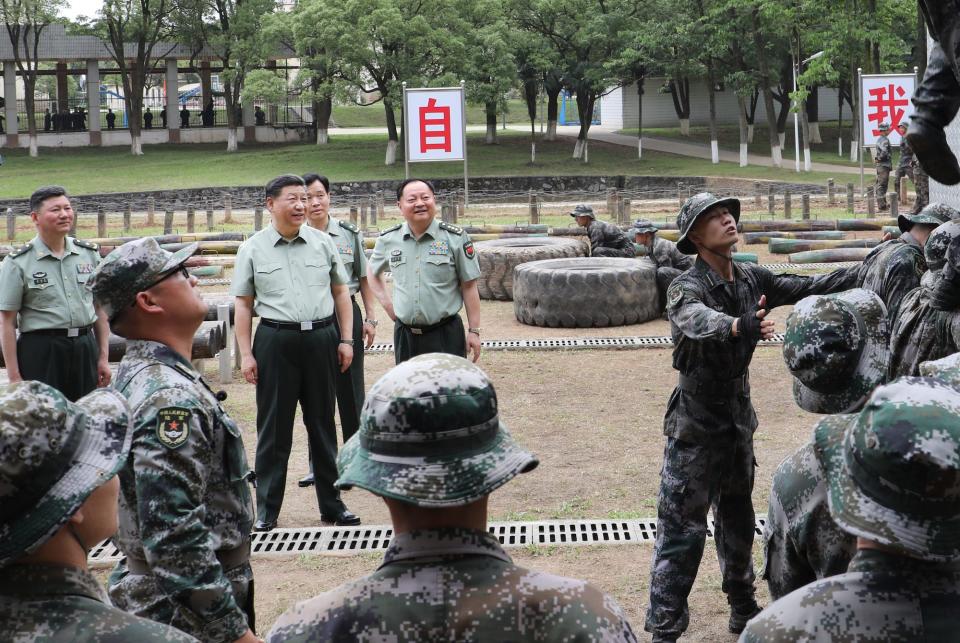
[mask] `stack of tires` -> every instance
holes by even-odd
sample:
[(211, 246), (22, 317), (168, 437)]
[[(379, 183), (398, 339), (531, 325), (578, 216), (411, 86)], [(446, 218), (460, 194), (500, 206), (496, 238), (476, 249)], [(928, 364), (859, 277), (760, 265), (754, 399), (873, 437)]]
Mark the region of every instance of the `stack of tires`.
[(481, 241), (474, 244), (482, 274), (478, 280), (478, 288), (481, 299), (492, 300), (513, 300), (513, 274), (516, 266), (533, 261), (560, 258), (585, 257), (589, 248), (584, 240), (573, 238), (549, 237), (532, 237), (526, 238), (510, 238)]

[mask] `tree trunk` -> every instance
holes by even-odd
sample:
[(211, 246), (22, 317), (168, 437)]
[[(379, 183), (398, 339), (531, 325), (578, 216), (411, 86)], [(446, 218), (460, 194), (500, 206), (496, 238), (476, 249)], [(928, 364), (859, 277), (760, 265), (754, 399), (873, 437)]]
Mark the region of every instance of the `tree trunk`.
[(485, 104), (486, 130), (485, 139), (485, 144), (489, 145), (493, 145), (497, 144), (497, 103), (494, 101), (487, 101)]
[(389, 98), (384, 98), (384, 104), (386, 121), (388, 132), (388, 141), (385, 158), (385, 165), (394, 165), (396, 162), (396, 158), (399, 139), (398, 137), (396, 120), (392, 102)]
[(135, 133), (131, 130), (131, 154), (136, 156), (143, 155), (142, 143), (140, 133), (133, 134)]
[(860, 115), (859, 98), (859, 92), (854, 85), (857, 83), (857, 62), (853, 59), (850, 63), (851, 80), (850, 84), (851, 88), (850, 99), (852, 117), (851, 122), (850, 161), (855, 162), (859, 159), (859, 142), (860, 136), (859, 127)]
[(638, 153), (638, 160), (642, 158), (642, 141), (643, 119), (643, 106), (642, 99), (644, 90), (645, 78), (641, 77), (637, 81), (638, 117), (638, 133), (637, 137)]
[(680, 122), (681, 134), (685, 136), (689, 136), (690, 101), (689, 96), (689, 79), (685, 77), (678, 79), (673, 79), (671, 82), (672, 87), (671, 96), (675, 112)]
[(760, 97), (760, 92), (758, 89), (754, 89), (753, 93), (749, 101), (749, 109), (746, 114), (748, 127), (748, 144), (752, 144), (754, 140), (754, 126), (756, 118), (756, 112)]
[(809, 143), (814, 144), (821, 144), (822, 142), (819, 126), (818, 86), (814, 85), (810, 88), (810, 92), (806, 104), (806, 108), (805, 112), (810, 134)]
[(812, 170), (811, 157), (811, 131), (807, 111), (805, 105), (800, 105), (800, 119), (803, 154), (803, 165), (804, 171), (808, 172)]
[[(24, 97), (25, 107), (27, 111), (27, 125), (29, 145), (29, 156), (34, 158), (38, 156), (38, 143), (35, 107), (36, 70), (32, 71), (24, 69), (22, 78), (24, 86)], [(8, 123), (8, 128), (12, 125)]]
[(547, 128), (544, 139), (548, 141), (557, 141), (557, 129), (559, 109), (559, 96), (563, 86), (558, 83), (555, 85), (545, 83), (545, 91), (547, 95)]
[(328, 132), (330, 119), (332, 114), (332, 98), (326, 98), (315, 102), (314, 119), (317, 132), (316, 143), (323, 146), (329, 142)]
[(738, 95), (739, 129), (739, 161), (740, 167), (746, 167), (748, 164), (748, 132), (746, 99), (742, 96)]
[[(774, 103), (771, 87), (771, 80), (769, 66), (765, 57), (761, 55), (757, 57), (760, 74), (760, 80), (768, 128), (773, 166), (781, 169), (782, 165), (781, 146), (779, 142), (777, 123), (774, 111)], [(763, 52), (764, 44), (761, 34), (761, 28), (759, 22), (759, 10), (755, 7), (752, 12), (752, 35), (757, 51)]]
[(597, 95), (591, 90), (577, 90), (576, 97), (580, 127), (578, 134), (577, 143), (575, 146), (573, 158), (576, 159), (584, 158), (585, 163), (587, 159), (585, 155), (588, 143), (588, 136), (590, 127), (592, 123), (592, 117)]
[(234, 127), (229, 127), (227, 132), (228, 136), (227, 141), (227, 152), (236, 152), (238, 148), (237, 137), (237, 129)]
[(718, 138), (716, 116), (716, 105), (715, 84), (713, 74), (713, 68), (711, 64), (707, 64), (707, 71), (708, 95), (709, 117), (709, 129), (711, 152), (711, 160), (713, 164), (719, 164), (719, 153)]

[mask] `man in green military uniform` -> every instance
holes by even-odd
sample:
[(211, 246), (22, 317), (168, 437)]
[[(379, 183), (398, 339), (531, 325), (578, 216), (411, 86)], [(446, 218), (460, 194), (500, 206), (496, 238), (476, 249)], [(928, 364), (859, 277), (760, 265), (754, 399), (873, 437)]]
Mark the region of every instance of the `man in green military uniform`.
[[(305, 225), (307, 197), (302, 177), (282, 174), (266, 185), (266, 204), (272, 215), (272, 224), (249, 238), (238, 251), (230, 293), (236, 297), (235, 312), (236, 336), (241, 356), (241, 368), (246, 381), (256, 385), (258, 434), (256, 460), (257, 492), (257, 521), (253, 529), (266, 532), (276, 527), (283, 500), (296, 406), (301, 403), (316, 479), (316, 494), (322, 521), (340, 525), (356, 525), (361, 521), (347, 509), (335, 488), (337, 441), (334, 415), (336, 374), (348, 371), (353, 358), (353, 313), (343, 263), (331, 236)], [(255, 340), (251, 341), (253, 312), (261, 316)]]
[[(465, 357), (469, 351), (475, 363), (480, 357), (480, 299), (476, 281), (481, 273), (473, 244), (469, 236), (462, 228), (436, 220), (436, 207), (433, 185), (421, 179), (406, 179), (397, 189), (398, 206), (406, 222), (384, 230), (378, 239), (368, 266), (368, 279), (373, 292), (395, 324), (394, 337), (395, 361), (399, 363), (414, 356), (430, 352), (442, 352)], [(393, 274), (394, 298), (388, 294), (382, 275), (387, 269)], [(462, 306), (466, 308), (468, 331), (465, 337), (459, 312)]]
[[(340, 220), (329, 214), (330, 200), (330, 185), (327, 177), (311, 173), (303, 175), (307, 190), (308, 206), (306, 215), (308, 225), (329, 234), (338, 249), (347, 277), (353, 313), (354, 358), (348, 370), (337, 375), (336, 382), (336, 397), (344, 443), (357, 431), (365, 394), (364, 375), (364, 350), (372, 345), (376, 334), (377, 321), (373, 295), (367, 281), (367, 264), (362, 234), (357, 226), (350, 222)], [(315, 483), (312, 467), (310, 473), (298, 482), (299, 486), (306, 487)], [(358, 292), (363, 302), (367, 315), (364, 319), (356, 300)]]
[(121, 485), (120, 528), (115, 541), (125, 556), (110, 575), (109, 591), (113, 604), (131, 613), (174, 626), (203, 641), (254, 643), (253, 573), (249, 563), (249, 535), (253, 517), (250, 476), (240, 430), (220, 404), (226, 394), (215, 394), (190, 361), (194, 336), (208, 309), (196, 288), (197, 280), (188, 274), (183, 264), (197, 249), (195, 242), (174, 254), (160, 248), (155, 239), (148, 237), (124, 244), (105, 258), (90, 280), (90, 288), (109, 319), (113, 331), (129, 341), (113, 386), (127, 397), (134, 414), (131, 453), (119, 475)]
[(375, 383), (365, 405), (360, 430), (342, 449), (339, 460), (340, 488), (361, 487), (382, 498), (390, 511), (395, 535), (378, 571), (304, 602), (280, 616), (267, 636), (268, 642), (351, 641), (367, 638), (398, 643), (429, 641), (585, 641), (632, 642), (637, 640), (622, 610), (613, 599), (586, 582), (517, 567), (487, 528), (488, 496), (517, 475), (535, 469), (539, 460), (516, 443), (500, 420), (496, 393), (490, 380), (477, 366), (458, 356), (437, 353), (418, 356), (395, 367)]
[(877, 138), (874, 156), (874, 162), (876, 166), (876, 174), (875, 193), (878, 210), (885, 211), (889, 209), (887, 202), (886, 195), (889, 184), (889, 178), (893, 168), (892, 163), (891, 146), (888, 136), (890, 129), (889, 124), (885, 122), (877, 125), (881, 135)]
[(73, 405), (58, 391), (45, 384), (33, 381), (14, 384), (0, 397), (0, 594), (0, 636), (7, 641), (98, 643), (103, 641), (184, 642), (196, 640), (168, 626), (128, 614), (109, 605), (99, 583), (87, 567), (87, 557), (91, 547), (116, 533), (119, 486), (116, 474), (126, 460), (131, 445), (130, 408), (122, 395), (110, 389), (96, 390)]
[[(36, 380), (44, 382), (63, 392), (71, 400), (76, 400), (97, 387), (109, 384), (111, 376), (108, 360), (109, 331), (106, 320), (97, 310), (85, 284), (100, 260), (96, 245), (68, 236), (75, 216), (64, 188), (57, 186), (39, 188), (30, 198), (31, 218), (37, 229), (37, 235), (24, 246), (10, 254), (0, 265), (0, 343), (9, 381)], [(20, 337), (15, 336), (19, 321)]]
[(957, 640), (957, 615), (960, 611), (960, 451), (960, 393), (949, 382), (932, 378), (904, 377), (877, 389), (859, 414), (850, 416), (844, 431), (820, 424), (815, 432), (815, 446), (826, 473), (830, 514), (842, 529), (857, 538), (857, 551), (846, 573), (815, 581), (779, 599), (748, 623), (740, 642), (855, 641), (909, 642)]

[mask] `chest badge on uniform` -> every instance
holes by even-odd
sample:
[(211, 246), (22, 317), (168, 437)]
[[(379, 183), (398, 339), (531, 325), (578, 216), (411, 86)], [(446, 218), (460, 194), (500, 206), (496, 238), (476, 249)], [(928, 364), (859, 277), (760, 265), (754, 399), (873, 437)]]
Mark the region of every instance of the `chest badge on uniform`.
[(92, 274), (94, 270), (94, 266), (90, 264), (81, 264), (77, 266), (77, 274)]
[(186, 442), (189, 435), (189, 427), (191, 412), (187, 409), (175, 407), (159, 409), (157, 419), (157, 437), (161, 444), (171, 449), (176, 449)]
[(433, 241), (428, 248), (428, 255), (449, 256), (449, 244), (445, 241)]
[(42, 271), (37, 272), (33, 273), (32, 278), (35, 286), (41, 286), (45, 285), (49, 283), (48, 277), (46, 272)]
[(475, 255), (475, 251), (474, 246), (472, 241), (468, 241), (463, 244), (464, 253), (468, 259), (473, 259)]
[(396, 264), (402, 262), (402, 250), (396, 249), (391, 252), (390, 261), (391, 264)]
[(354, 250), (353, 252), (353, 247), (347, 244), (341, 244), (337, 246), (337, 247), (340, 254), (344, 255), (353, 256)]

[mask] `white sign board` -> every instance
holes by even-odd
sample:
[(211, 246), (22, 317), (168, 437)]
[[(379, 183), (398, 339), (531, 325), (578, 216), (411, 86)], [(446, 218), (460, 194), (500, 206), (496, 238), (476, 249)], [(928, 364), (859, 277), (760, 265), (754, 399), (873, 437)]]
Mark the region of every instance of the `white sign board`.
[(885, 121), (892, 128), (888, 135), (891, 145), (896, 146), (900, 145), (900, 134), (895, 129), (900, 122), (909, 124), (909, 117), (913, 110), (912, 98), (917, 78), (912, 74), (888, 74), (884, 75), (861, 75), (861, 124), (864, 147), (874, 147), (880, 134), (878, 126)]
[(465, 161), (465, 120), (463, 87), (456, 88), (426, 88), (406, 89), (404, 93), (406, 154), (407, 162), (449, 161)]

